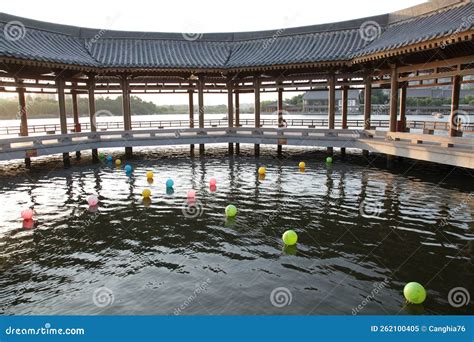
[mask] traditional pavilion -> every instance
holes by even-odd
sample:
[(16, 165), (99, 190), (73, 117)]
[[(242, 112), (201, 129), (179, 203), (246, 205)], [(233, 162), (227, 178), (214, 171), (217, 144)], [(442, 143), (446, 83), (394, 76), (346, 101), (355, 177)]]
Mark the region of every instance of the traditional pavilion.
[[(415, 88), (451, 85), (452, 98), (450, 136), (460, 136), (461, 132), (454, 119), (458, 109), (461, 84), (474, 83), (474, 3), (466, 0), (437, 0), (392, 13), (342, 22), (261, 32), (215, 33), (196, 34), (111, 31), (53, 24), (0, 13), (0, 70), (2, 74), (0, 92), (18, 92), (21, 114), (21, 135), (28, 136), (27, 107), (24, 93), (56, 93), (58, 97), (61, 134), (67, 134), (65, 96), (72, 96), (74, 107), (74, 121), (80, 130), (77, 108), (77, 94), (89, 95), (90, 131), (96, 131), (94, 94), (121, 94), (123, 98), (123, 118), (125, 130), (132, 130), (130, 94), (157, 93), (189, 93), (189, 127), (204, 127), (204, 93), (228, 93), (228, 127), (239, 127), (239, 93), (255, 93), (255, 127), (260, 127), (260, 92), (276, 92), (278, 96), (278, 121), (282, 123), (283, 92), (321, 90), (328, 91), (328, 113), (327, 128), (335, 129), (336, 92), (342, 92), (341, 129), (347, 128), (347, 101), (349, 89), (364, 89), (364, 129), (371, 129), (371, 92), (373, 88), (390, 88), (389, 132), (405, 131), (405, 112), (407, 88)], [(199, 120), (195, 124), (193, 116), (193, 94), (197, 94)], [(229, 143), (229, 152), (233, 153), (235, 144)], [(132, 148), (126, 147), (126, 154), (131, 156)], [(64, 153), (65, 162), (69, 161), (69, 153)], [(255, 153), (259, 154), (259, 145), (255, 145)], [(204, 144), (200, 144), (200, 152), (204, 152)]]

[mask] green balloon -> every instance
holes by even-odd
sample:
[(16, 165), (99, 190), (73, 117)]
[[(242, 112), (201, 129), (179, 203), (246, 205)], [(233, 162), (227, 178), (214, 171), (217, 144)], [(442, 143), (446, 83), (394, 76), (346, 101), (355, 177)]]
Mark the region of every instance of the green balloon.
[(332, 157), (327, 157), (326, 159), (326, 163), (330, 163), (329, 164), (333, 162), (333, 161)]
[(227, 217), (235, 217), (237, 213), (237, 209), (234, 205), (230, 204), (225, 209), (225, 213)]
[(295, 245), (297, 242), (298, 238), (297, 233), (293, 230), (288, 230), (286, 231), (285, 231), (282, 237), (282, 239), (285, 245), (290, 246)]
[(102, 152), (99, 153), (99, 158), (102, 159), (106, 158), (105, 157), (105, 154)]
[(406, 299), (409, 303), (418, 304), (420, 304), (424, 302), (426, 298), (426, 291), (422, 285), (416, 282), (411, 282), (407, 284), (406, 284), (403, 291), (404, 295)]

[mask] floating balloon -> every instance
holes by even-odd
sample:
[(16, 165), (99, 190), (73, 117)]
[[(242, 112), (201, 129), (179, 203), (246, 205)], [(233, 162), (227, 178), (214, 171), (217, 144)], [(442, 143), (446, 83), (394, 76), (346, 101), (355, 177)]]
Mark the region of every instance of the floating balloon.
[(152, 171), (147, 171), (146, 174), (147, 179), (153, 179), (154, 175)]
[(210, 186), (216, 186), (216, 182), (217, 182), (215, 178), (211, 178), (209, 182)]
[(94, 206), (98, 205), (99, 201), (98, 197), (94, 195), (92, 195), (88, 197), (87, 201), (89, 205), (90, 206)]
[(333, 161), (332, 157), (328, 156), (326, 159), (326, 163), (331, 164)]
[(282, 237), (282, 239), (285, 245), (290, 246), (295, 245), (297, 242), (298, 238), (297, 233), (293, 230), (288, 230), (286, 231), (285, 231)]
[(106, 158), (107, 162), (112, 162), (113, 161), (113, 157), (110, 155), (109, 154)]
[(406, 299), (409, 303), (416, 304), (420, 304), (424, 302), (426, 298), (426, 291), (422, 285), (416, 282), (411, 282), (406, 284), (403, 290), (404, 295)]
[(237, 209), (234, 205), (230, 204), (225, 209), (225, 213), (227, 217), (235, 217), (237, 213)]
[(172, 188), (174, 184), (174, 181), (172, 179), (168, 179), (166, 182), (166, 187), (168, 188)]
[(99, 153), (99, 158), (102, 159), (106, 158), (105, 157), (105, 154), (102, 152)]
[(132, 167), (130, 164), (126, 164), (125, 167), (126, 168), (124, 168), (127, 173), (131, 173), (133, 168)]
[(24, 229), (32, 229), (34, 226), (34, 220), (30, 219), (26, 219), (24, 220), (23, 221), (23, 225), (22, 225)]
[(147, 199), (150, 198), (151, 194), (151, 190), (149, 189), (144, 189), (142, 192), (142, 194), (143, 198)]
[(266, 173), (266, 168), (262, 166), (260, 168), (259, 166), (258, 173), (258, 174), (263, 175)]
[(192, 189), (191, 189), (189, 190), (188, 190), (187, 194), (187, 198), (190, 199), (195, 199), (196, 195), (196, 191)]
[(30, 220), (32, 219), (34, 215), (34, 211), (31, 209), (26, 209), (22, 211), (21, 212), (21, 217), (25, 220)]
[(120, 159), (116, 159), (115, 161), (115, 165), (118, 166), (122, 165), (121, 164), (121, 160)]
[(306, 165), (305, 162), (302, 161), (298, 164), (300, 169), (304, 169)]

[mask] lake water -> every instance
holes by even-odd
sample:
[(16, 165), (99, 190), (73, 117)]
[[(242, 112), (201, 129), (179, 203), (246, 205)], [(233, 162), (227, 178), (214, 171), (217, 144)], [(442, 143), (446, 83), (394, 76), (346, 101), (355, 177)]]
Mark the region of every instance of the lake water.
[[(92, 164), (89, 153), (66, 170), (58, 157), (45, 158), (27, 172), (22, 164), (2, 163), (0, 170), (0, 191), (2, 202), (0, 209), (0, 313), (5, 314), (170, 314), (278, 314), (326, 315), (331, 314), (472, 314), (472, 303), (457, 308), (450, 304), (449, 293), (454, 288), (462, 287), (474, 295), (474, 211), (472, 174), (466, 170), (406, 160), (390, 171), (382, 168), (384, 157), (375, 155), (371, 168), (359, 153), (343, 161), (336, 157), (332, 165), (323, 164), (324, 152), (314, 149), (286, 148), (283, 158), (275, 158), (275, 148), (262, 147), (262, 157), (252, 157), (252, 146), (242, 146), (242, 156), (228, 157), (223, 146), (208, 147), (206, 156), (190, 158), (188, 148), (163, 148), (143, 149), (130, 163), (135, 170), (130, 177), (122, 169), (106, 163)], [(428, 296), (424, 305), (406, 305), (402, 294), (404, 283), (417, 280), (427, 288)], [(299, 238), (297, 247), (283, 248), (281, 236), (286, 229), (295, 229)], [(33, 227), (22, 222), (20, 210), (31, 206), (36, 213)], [(240, 210), (235, 220), (225, 219), (224, 209), (231, 202)], [(99, 195), (100, 205), (96, 211), (89, 209), (86, 200), (92, 194)], [(197, 190), (197, 202), (190, 205), (186, 198), (187, 189)], [(152, 190), (152, 202), (143, 201), (141, 194), (146, 187)], [(267, 167), (266, 177), (260, 180), (256, 170), (261, 164)], [(174, 178), (174, 192), (165, 189), (165, 180)], [(155, 173), (154, 181), (150, 184), (144, 175), (148, 169)], [(217, 188), (213, 192), (208, 185), (210, 177), (217, 178)], [(297, 166), (300, 160), (306, 161), (306, 171), (300, 172)], [(114, 151), (116, 157), (123, 154), (122, 149)]]

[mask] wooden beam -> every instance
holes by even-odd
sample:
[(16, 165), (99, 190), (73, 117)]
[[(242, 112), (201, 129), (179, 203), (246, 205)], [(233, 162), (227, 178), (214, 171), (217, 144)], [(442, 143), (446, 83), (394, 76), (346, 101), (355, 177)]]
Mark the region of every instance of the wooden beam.
[[(87, 82), (88, 94), (88, 104), (89, 118), (91, 130), (91, 132), (96, 132), (97, 130), (96, 116), (95, 95), (95, 76), (93, 75), (89, 75), (89, 78)], [(98, 150), (96, 149), (92, 149), (92, 156), (93, 162), (97, 162), (99, 160), (98, 155)]]
[[(58, 77), (57, 81), (58, 100), (60, 120), (61, 134), (67, 134), (67, 118), (65, 100), (65, 81), (62, 77)], [(63, 161), (65, 167), (70, 166), (70, 160), (69, 153), (65, 152), (67, 153), (63, 153)]]
[(390, 110), (389, 127), (389, 131), (392, 132), (396, 132), (397, 115), (398, 97), (398, 73), (396, 65), (392, 65), (391, 70), (391, 77), (390, 82), (391, 86), (390, 91)]
[(460, 124), (462, 124), (461, 120), (463, 119), (459, 113), (460, 86), (461, 76), (457, 75), (458, 76), (453, 76), (452, 81), (452, 89), (451, 110), (450, 114), (449, 135), (452, 136), (458, 136), (459, 134), (458, 129)]
[[(255, 125), (256, 128), (260, 128), (260, 114), (261, 110), (260, 105), (260, 86), (261, 80), (257, 77), (255, 77), (254, 82), (254, 94), (255, 98), (254, 99)], [(257, 156), (259, 156), (260, 152), (260, 148), (259, 144), (255, 144), (254, 149), (256, 157)]]
[[(235, 88), (235, 125), (236, 127), (240, 127), (240, 108), (239, 89), (237, 88)], [(240, 144), (238, 143), (236, 143), (236, 154), (240, 154)]]
[[(283, 126), (284, 128), (283, 121), (283, 109), (284, 111), (283, 104), (283, 88), (281, 85), (281, 81), (278, 85), (278, 89), (277, 106), (277, 111), (278, 127), (282, 128)], [(282, 145), (278, 144), (277, 147), (277, 154), (280, 155), (282, 154)]]
[[(202, 76), (199, 78), (198, 85), (198, 98), (199, 118), (199, 126), (200, 128), (204, 128), (204, 95), (203, 91), (204, 87), (204, 80)], [(204, 154), (205, 149), (205, 145), (204, 144), (200, 144), (199, 149), (200, 150), (200, 154)]]
[[(190, 128), (194, 128), (194, 91), (192, 90), (188, 90), (189, 111), (189, 126)], [(194, 144), (190, 144), (190, 149), (191, 153), (194, 153)], [(191, 82), (190, 85), (192, 85)]]
[[(230, 128), (234, 126), (233, 124), (234, 118), (234, 113), (233, 92), (233, 83), (231, 79), (229, 79), (227, 84), (228, 100), (228, 127)], [(228, 147), (229, 155), (232, 155), (234, 151), (233, 150), (233, 143), (229, 142)]]
[(372, 76), (370, 72), (365, 76), (364, 83), (364, 129), (370, 129), (371, 125), (371, 106), (372, 84)]
[(406, 128), (406, 108), (407, 88), (407, 84), (405, 81), (400, 88), (400, 114), (400, 118), (401, 126), (397, 131), (405, 132)]
[[(341, 128), (343, 129), (347, 129), (348, 127), (347, 123), (348, 107), (348, 94), (349, 86), (344, 84), (341, 88), (342, 95), (341, 98), (342, 102), (341, 119)], [(341, 148), (341, 157), (345, 157), (346, 152), (346, 148), (342, 147), (344, 148)]]
[[(20, 122), (21, 120), (20, 127), (20, 136), (28, 136), (27, 108), (26, 104), (25, 93), (25, 88), (23, 87), (18, 87), (17, 90), (18, 92), (19, 106)], [(20, 85), (23, 82), (19, 81)]]
[[(130, 96), (129, 83), (127, 75), (122, 75), (121, 79), (122, 95), (122, 106), (124, 125), (124, 130), (132, 130), (131, 119), (131, 103)], [(132, 158), (132, 147), (125, 147), (125, 152), (126, 158)]]
[[(336, 81), (334, 73), (331, 73), (328, 77), (328, 128), (330, 129), (334, 129), (335, 127), (335, 81)], [(333, 153), (333, 147), (328, 147), (327, 150), (328, 154), (332, 155)]]

